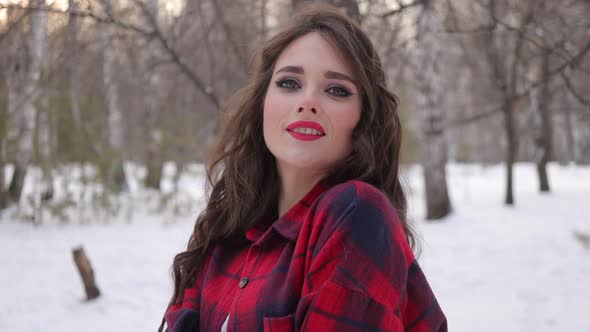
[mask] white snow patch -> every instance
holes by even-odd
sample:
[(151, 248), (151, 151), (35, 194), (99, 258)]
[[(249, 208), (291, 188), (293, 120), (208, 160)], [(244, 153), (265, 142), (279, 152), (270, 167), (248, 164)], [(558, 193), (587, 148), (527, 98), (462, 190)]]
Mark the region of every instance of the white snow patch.
[[(404, 172), (409, 187), (410, 215), (424, 241), (420, 263), (448, 319), (450, 331), (504, 331), (509, 332), (590, 331), (590, 319), (587, 313), (590, 306), (590, 250), (574, 239), (573, 231), (590, 233), (590, 167), (550, 165), (549, 171), (552, 190), (550, 194), (539, 194), (534, 164), (518, 164), (515, 170), (515, 207), (506, 207), (502, 204), (504, 192), (504, 168), (500, 166), (459, 165), (451, 164), (448, 168), (448, 180), (454, 213), (439, 223), (424, 222), (424, 205), (421, 169), (413, 167)], [(169, 269), (173, 256), (186, 245), (197, 211), (191, 217), (154, 214), (149, 206), (142, 207), (136, 204), (131, 219), (124, 222), (96, 223), (86, 225), (51, 223), (40, 227), (14, 220), (6, 213), (0, 215), (0, 331), (154, 331), (158, 326), (171, 291)], [(81, 281), (72, 259), (71, 250), (82, 243), (93, 265), (102, 297), (86, 304)], [(197, 207), (202, 202), (203, 168), (194, 167), (178, 182)], [(135, 202), (145, 194), (136, 183), (130, 183)], [(170, 191), (172, 184), (164, 183), (164, 191)], [(168, 165), (165, 172), (175, 173)]]

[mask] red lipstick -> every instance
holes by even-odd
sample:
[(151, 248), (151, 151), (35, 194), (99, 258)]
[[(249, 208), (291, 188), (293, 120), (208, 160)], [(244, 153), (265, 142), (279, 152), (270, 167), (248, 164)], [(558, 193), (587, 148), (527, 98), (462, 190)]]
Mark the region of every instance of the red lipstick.
[[(312, 121), (297, 121), (288, 125), (287, 130), (290, 135), (296, 139), (304, 141), (312, 141), (320, 138), (325, 136), (325, 131), (323, 127), (319, 123)], [(301, 128), (312, 129), (319, 132), (319, 136), (317, 133), (295, 132), (294, 129)]]

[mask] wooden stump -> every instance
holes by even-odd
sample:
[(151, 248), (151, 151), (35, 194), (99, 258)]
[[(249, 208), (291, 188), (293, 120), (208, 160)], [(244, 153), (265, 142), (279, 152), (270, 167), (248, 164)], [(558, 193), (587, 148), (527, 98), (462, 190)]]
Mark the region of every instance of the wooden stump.
[(100, 292), (95, 282), (94, 276), (94, 272), (91, 265), (89, 260), (86, 255), (83, 246), (78, 247), (73, 249), (73, 257), (83, 282), (85, 290), (87, 296), (87, 300), (91, 300), (96, 298), (100, 296)]

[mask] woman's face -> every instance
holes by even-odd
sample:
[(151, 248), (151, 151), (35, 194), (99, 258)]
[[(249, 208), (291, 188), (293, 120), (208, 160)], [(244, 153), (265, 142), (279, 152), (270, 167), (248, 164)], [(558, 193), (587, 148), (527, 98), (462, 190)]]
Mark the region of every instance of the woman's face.
[(264, 100), (263, 121), (263, 134), (267, 146), (276, 159), (279, 170), (294, 169), (304, 169), (325, 174), (334, 166), (345, 159), (352, 150), (352, 133), (360, 118), (361, 112), (361, 98), (350, 67), (339, 51), (317, 32), (311, 32), (295, 40), (281, 53), (275, 65), (273, 75)]

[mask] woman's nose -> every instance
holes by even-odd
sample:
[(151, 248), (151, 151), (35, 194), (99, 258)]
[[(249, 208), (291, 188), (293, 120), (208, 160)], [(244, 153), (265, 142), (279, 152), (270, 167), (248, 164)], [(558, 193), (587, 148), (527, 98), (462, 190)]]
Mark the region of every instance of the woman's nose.
[[(315, 107), (310, 107), (312, 108), (307, 108), (310, 111), (314, 114), (317, 114), (317, 111)], [(300, 108), (299, 106), (298, 113), (300, 113), (307, 109), (304, 107), (302, 105)]]
[(313, 113), (313, 114), (317, 114), (317, 110), (318, 108), (316, 96), (311, 93), (307, 94), (306, 94), (299, 104), (297, 109), (298, 113), (304, 112), (305, 111), (309, 111)]

